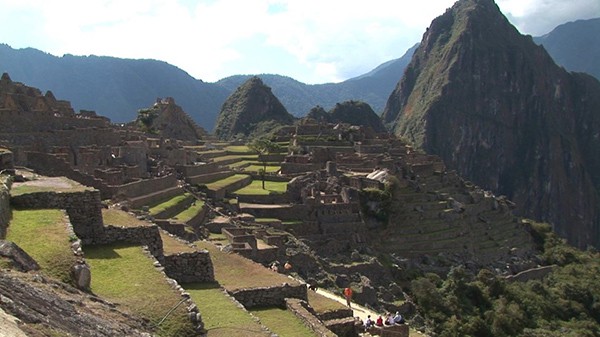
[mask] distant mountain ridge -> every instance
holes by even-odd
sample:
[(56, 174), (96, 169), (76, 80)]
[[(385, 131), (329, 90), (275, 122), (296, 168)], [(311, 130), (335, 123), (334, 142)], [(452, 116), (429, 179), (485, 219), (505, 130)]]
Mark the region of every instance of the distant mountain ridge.
[[(136, 118), (138, 110), (146, 107), (158, 97), (173, 97), (183, 109), (201, 126), (209, 132), (213, 130), (219, 112), (226, 98), (239, 86), (254, 75), (235, 75), (210, 83), (195, 79), (184, 71), (163, 61), (123, 59), (111, 57), (65, 55), (60, 58), (32, 48), (14, 49), (0, 42), (0, 73), (7, 72), (13, 80), (44, 90), (50, 90), (58, 96), (70, 101), (75, 109), (93, 110), (115, 122), (129, 122)], [(401, 78), (418, 44), (415, 44), (402, 57), (384, 63), (367, 73), (339, 83), (308, 85), (289, 77), (278, 75), (259, 75), (290, 113), (297, 117), (304, 116), (317, 104), (329, 110), (337, 103), (350, 100), (363, 101), (370, 105), (377, 114), (381, 113), (391, 92)], [(572, 71), (585, 71), (600, 79), (600, 44), (598, 40), (600, 36), (599, 19), (573, 21), (562, 25), (544, 36), (535, 38), (536, 43), (542, 43), (558, 64)]]
[(95, 110), (98, 114), (108, 117), (114, 122), (129, 122), (136, 118), (138, 110), (146, 107), (156, 101), (157, 97), (174, 97), (178, 103), (194, 120), (211, 131), (218, 111), (229, 92), (221, 87), (197, 80), (182, 70), (165, 62), (153, 60), (136, 60), (108, 57), (67, 55), (58, 57), (31, 48), (23, 49), (13, 49), (7, 45), (0, 43), (0, 73), (7, 72), (14, 81), (22, 82), (30, 86), (39, 88), (43, 91), (51, 90), (56, 96), (70, 101), (75, 109)]
[(595, 77), (600, 80), (600, 18), (585, 20), (578, 20), (573, 22), (569, 22), (558, 26), (549, 33), (539, 37), (534, 37), (534, 41), (544, 47), (553, 58), (556, 63), (563, 66), (570, 71), (585, 72)]
[[(70, 101), (75, 109), (95, 110), (99, 115), (108, 117), (114, 122), (129, 122), (136, 118), (138, 110), (146, 107), (158, 97), (173, 97), (182, 108), (201, 126), (209, 131), (213, 130), (219, 112), (226, 98), (253, 75), (237, 75), (226, 78), (214, 83), (208, 83), (195, 79), (184, 71), (165, 62), (154, 60), (137, 60), (109, 57), (68, 55), (57, 57), (32, 48), (14, 49), (5, 44), (0, 44), (0, 73), (7, 72), (13, 80), (38, 88), (43, 91), (50, 90), (58, 96)], [(403, 57), (387, 62), (368, 73), (340, 83), (309, 85), (281, 75), (259, 75), (265, 84), (273, 88), (274, 93), (290, 113), (296, 116), (304, 116), (317, 104), (331, 109), (336, 103), (349, 100), (360, 100), (370, 104), (377, 113), (381, 112), (389, 94), (402, 74), (416, 46), (407, 51)]]

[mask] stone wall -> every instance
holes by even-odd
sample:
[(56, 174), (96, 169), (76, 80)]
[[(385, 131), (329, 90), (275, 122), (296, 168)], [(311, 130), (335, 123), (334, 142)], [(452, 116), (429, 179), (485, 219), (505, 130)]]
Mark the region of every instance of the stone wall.
[(219, 199), (223, 199), (226, 195), (228, 193), (234, 191), (243, 187), (247, 185), (252, 181), (252, 177), (251, 176), (247, 176), (247, 177), (243, 179), (217, 190), (208, 190), (207, 192), (207, 196), (211, 198), (219, 200)]
[(303, 164), (299, 163), (283, 162), (281, 165), (281, 173), (284, 174), (292, 174), (310, 172), (321, 169), (322, 164), (318, 163), (311, 163)]
[(242, 289), (231, 291), (229, 293), (246, 308), (265, 307), (285, 307), (285, 298), (295, 298), (307, 301), (307, 287), (303, 284), (292, 285), (285, 283), (280, 286)]
[(163, 211), (153, 215), (156, 219), (166, 219), (171, 218), (182, 212), (187, 209), (193, 204), (196, 199), (193, 195), (187, 195), (184, 200), (168, 208)]
[[(301, 300), (292, 298), (285, 299), (287, 309), (291, 311), (294, 315), (302, 321), (304, 325), (314, 332), (316, 336), (323, 337), (333, 337), (338, 336), (327, 328), (314, 314), (314, 310), (311, 309), (306, 302)], [(342, 335), (350, 337), (353, 336), (359, 336), (356, 334), (352, 335)]]
[(146, 246), (149, 252), (155, 257), (161, 261), (163, 257), (163, 247), (162, 240), (160, 236), (159, 227), (155, 225), (135, 227), (117, 227), (111, 225), (104, 227), (103, 235), (92, 238), (86, 242), (82, 240), (84, 244), (97, 245), (103, 245), (115, 243), (127, 243)]
[(184, 192), (183, 188), (179, 186), (174, 186), (169, 188), (151, 193), (142, 195), (138, 197), (128, 199), (130, 207), (135, 208), (139, 208), (146, 205), (155, 205), (181, 194)]
[(246, 257), (246, 258), (258, 263), (266, 265), (278, 259), (280, 255), (280, 249), (276, 247), (271, 248), (253, 249), (247, 249), (235, 250), (235, 252), (242, 256)]
[(190, 232), (186, 230), (186, 225), (182, 223), (175, 222), (168, 220), (155, 220), (154, 222), (162, 229), (173, 235), (174, 235), (186, 241), (192, 242), (197, 240), (198, 238), (197, 234)]
[(261, 162), (283, 162), (285, 159), (286, 155), (284, 154), (259, 154), (258, 157), (258, 161)]
[(0, 175), (0, 239), (4, 239), (6, 236), (8, 226), (11, 218), (10, 199), (10, 192), (11, 178), (6, 175)]
[(0, 147), (0, 172), (4, 170), (10, 170), (8, 171), (14, 170), (14, 162), (13, 153), (7, 149), (3, 148)]
[(289, 203), (290, 201), (289, 195), (286, 193), (282, 194), (258, 195), (236, 195), (238, 201), (243, 203), (264, 204), (280, 204)]
[(188, 177), (218, 172), (224, 169), (222, 167), (219, 163), (206, 163), (208, 164), (194, 165), (182, 165), (176, 167), (177, 171), (181, 173), (183, 176)]
[(165, 268), (165, 273), (171, 278), (175, 279), (180, 283), (203, 282), (214, 282), (214, 271), (212, 261), (207, 250), (188, 253), (180, 253), (173, 255), (165, 255), (162, 264)]
[(190, 226), (196, 229), (200, 226), (206, 217), (209, 211), (208, 205), (204, 204), (201, 211), (196, 214), (196, 215), (186, 222), (186, 225)]
[(90, 243), (100, 237), (104, 236), (104, 230), (101, 209), (101, 202), (100, 193), (97, 189), (89, 191), (66, 193), (48, 192), (32, 193), (11, 197), (11, 203), (15, 208), (32, 209), (65, 209), (68, 215), (74, 231), (84, 244)]
[(64, 176), (70, 179), (78, 182), (83, 185), (93, 187), (99, 190), (103, 199), (112, 197), (112, 190), (102, 180), (98, 179), (93, 176), (72, 168), (65, 160), (56, 156), (47, 153), (35, 152), (25, 152), (26, 160), (25, 166), (29, 167), (41, 175), (52, 176)]
[(204, 184), (219, 180), (224, 179), (235, 174), (233, 173), (235, 172), (227, 170), (222, 172), (215, 172), (203, 174), (192, 176), (187, 176), (185, 179), (187, 183), (194, 185)]
[(288, 206), (272, 208), (253, 208), (243, 207), (240, 211), (251, 214), (258, 218), (276, 218), (284, 221), (287, 220), (303, 220), (308, 218), (310, 209), (307, 205), (297, 204)]
[(115, 188), (114, 195), (121, 195), (125, 196), (129, 198), (133, 198), (153, 193), (173, 187), (177, 186), (177, 180), (176, 175), (172, 174), (166, 176), (149, 179), (145, 179), (130, 183), (112, 187)]

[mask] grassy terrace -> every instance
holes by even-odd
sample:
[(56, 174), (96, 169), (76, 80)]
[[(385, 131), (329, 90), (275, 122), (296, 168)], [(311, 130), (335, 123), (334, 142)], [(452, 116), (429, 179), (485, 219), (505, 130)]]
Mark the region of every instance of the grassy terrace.
[(70, 283), (69, 271), (72, 264), (75, 263), (75, 258), (70, 248), (69, 235), (66, 229), (66, 224), (67, 218), (63, 211), (52, 209), (47, 210), (13, 210), (13, 218), (9, 225), (6, 239), (15, 243), (19, 246), (38, 262), (43, 272), (64, 282)]
[(314, 337), (315, 333), (303, 324), (304, 323), (291, 312), (287, 310), (279, 308), (262, 308), (250, 311), (261, 320), (260, 321), (268, 327), (273, 332), (280, 336), (293, 337)]
[(222, 286), (229, 290), (234, 290), (244, 288), (263, 287), (277, 285), (284, 283), (294, 284), (295, 281), (282, 274), (276, 273), (254, 262), (236, 254), (228, 254), (222, 251), (212, 243), (205, 241), (198, 241), (194, 243), (200, 248), (206, 249), (210, 252), (213, 263), (216, 281)]
[(267, 165), (265, 169), (265, 166), (261, 164), (257, 163), (254, 163), (244, 168), (244, 171), (258, 173), (259, 170), (263, 169), (268, 173), (273, 173), (279, 171), (281, 168), (280, 164), (274, 165)]
[[(90, 246), (84, 247), (86, 259), (91, 268), (93, 276), (91, 286), (92, 292), (110, 301), (118, 303), (129, 310), (149, 320), (152, 325), (156, 324), (174, 307), (180, 302), (181, 298), (177, 291), (173, 290), (161, 273), (153, 265), (153, 261), (147, 257), (139, 246), (117, 244), (101, 246)], [(158, 336), (193, 336), (193, 328), (188, 319), (186, 310), (184, 306), (180, 306), (158, 327), (156, 332)]]
[(163, 250), (165, 255), (170, 255), (180, 253), (189, 253), (197, 251), (197, 249), (193, 248), (181, 241), (176, 239), (163, 230), (160, 230), (161, 239), (163, 244)]
[(10, 194), (14, 196), (31, 193), (48, 192), (81, 192), (87, 190), (92, 190), (92, 188), (87, 187), (65, 177), (43, 177), (35, 175), (31, 176), (32, 180), (24, 182), (13, 183)]
[(183, 202), (184, 202), (190, 197), (190, 193), (183, 193), (185, 194), (178, 195), (172, 198), (154, 206), (149, 209), (149, 213), (152, 215), (155, 215), (160, 213)]
[(192, 205), (185, 210), (178, 214), (174, 217), (172, 218), (182, 222), (186, 222), (193, 218), (195, 216), (202, 211), (204, 205), (204, 201), (200, 200), (196, 200)]
[(137, 219), (135, 216), (127, 212), (118, 209), (111, 208), (107, 209), (102, 209), (103, 223), (106, 225), (111, 225), (119, 227), (131, 227), (150, 226), (151, 224), (149, 222)]
[(235, 174), (235, 175), (213, 182), (206, 184), (206, 187), (210, 190), (214, 190), (212, 191), (218, 190), (229, 185), (246, 178), (249, 175), (243, 174)]
[(239, 308), (220, 288), (217, 284), (195, 284), (184, 284), (185, 289), (190, 295), (192, 299), (198, 306), (202, 315), (202, 319), (208, 332), (208, 337), (267, 337), (271, 334), (266, 332), (258, 322), (247, 312)]
[(248, 146), (244, 145), (232, 145), (224, 147), (226, 148), (223, 149), (230, 154), (255, 154), (256, 152), (250, 149)]
[(236, 194), (241, 195), (257, 195), (280, 194), (285, 193), (287, 189), (287, 182), (281, 182), (265, 181), (265, 189), (262, 188), (262, 180), (253, 180), (249, 185), (242, 188), (233, 192)]
[(256, 154), (232, 154), (234, 155), (229, 155), (221, 156), (213, 158), (214, 163), (215, 162), (219, 162), (231, 159), (247, 160), (252, 161), (257, 161), (258, 159), (258, 155)]

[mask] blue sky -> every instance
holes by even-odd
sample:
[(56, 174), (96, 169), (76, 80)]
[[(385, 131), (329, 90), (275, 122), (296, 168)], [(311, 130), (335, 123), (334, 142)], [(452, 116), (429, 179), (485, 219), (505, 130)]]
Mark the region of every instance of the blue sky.
[[(401, 56), (409, 47), (418, 42), (431, 20), (453, 5), (454, 0), (368, 0), (90, 0), (0, 0), (0, 43), (5, 43), (15, 48), (33, 47), (57, 56), (66, 54), (110, 56), (126, 58), (142, 58), (162, 60), (179, 67), (194, 77), (209, 82), (235, 74), (250, 74), (273, 73), (289, 76), (306, 83), (338, 82), (367, 72), (384, 62)], [(600, 16), (600, 0), (495, 0), (499, 7), (512, 23), (524, 34), (543, 35), (561, 23)]]

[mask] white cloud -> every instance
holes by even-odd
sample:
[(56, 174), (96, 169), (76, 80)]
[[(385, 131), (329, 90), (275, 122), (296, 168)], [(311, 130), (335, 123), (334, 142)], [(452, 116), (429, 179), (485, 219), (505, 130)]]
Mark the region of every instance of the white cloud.
[[(178, 0), (90, 0), (86, 1), (66, 0), (0, 0), (0, 42), (19, 48), (30, 46), (57, 55), (68, 53), (78, 55), (102, 55), (130, 58), (150, 58), (162, 60), (178, 66), (197, 78), (210, 81), (238, 73), (279, 73), (310, 83), (337, 81), (361, 74), (390, 59), (399, 57), (411, 46), (420, 40), (425, 29), (436, 16), (440, 15), (453, 4), (453, 0), (407, 1), (389, 0), (247, 0)], [(600, 0), (497, 0), (500, 8), (523, 33), (539, 35), (547, 32), (559, 23), (579, 18), (588, 18), (600, 14)]]

